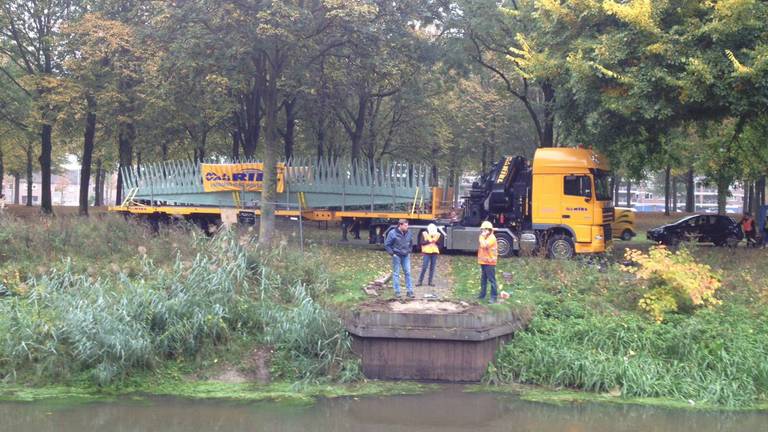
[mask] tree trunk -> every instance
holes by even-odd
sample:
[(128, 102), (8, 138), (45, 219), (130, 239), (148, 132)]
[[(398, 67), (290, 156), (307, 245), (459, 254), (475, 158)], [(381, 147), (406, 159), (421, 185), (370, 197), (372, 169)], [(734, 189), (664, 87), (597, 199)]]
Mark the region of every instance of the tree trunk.
[(39, 159), (41, 170), (41, 211), (45, 214), (53, 214), (52, 203), (51, 184), (52, 166), (51, 168), (52, 150), (52, 126), (46, 124), (42, 126), (41, 135), (41, 153)]
[(544, 97), (544, 109), (542, 137), (540, 145), (542, 147), (553, 147), (554, 143), (554, 120), (555, 88), (548, 82), (546, 82), (541, 85)]
[(98, 207), (103, 205), (103, 182), (102, 163), (101, 158), (97, 158), (96, 164), (94, 192), (95, 198), (94, 205)]
[(285, 105), (286, 128), (283, 135), (284, 143), (284, 151), (286, 160), (292, 159), (295, 140), (296, 112), (295, 108), (297, 100), (295, 96), (289, 100), (286, 100)]
[(118, 135), (118, 147), (119, 159), (117, 185), (117, 191), (115, 199), (116, 206), (122, 203), (124, 189), (122, 174), (122, 168), (129, 168), (132, 163), (132, 145), (134, 134), (134, 125), (129, 123), (121, 125)]
[(484, 140), (482, 144), (481, 157), (481, 174), (485, 174), (487, 171), (487, 144)]
[(678, 180), (676, 176), (672, 176), (672, 212), (675, 213), (677, 212), (678, 197), (677, 196), (677, 180)]
[(18, 205), (20, 202), (20, 189), (19, 191), (20, 183), (20, 176), (17, 172), (14, 175), (14, 195), (13, 200), (14, 204)]
[(613, 179), (613, 190), (614, 202), (614, 206), (617, 207), (620, 205), (619, 198), (620, 185), (621, 181), (621, 177), (619, 176), (614, 176)]
[(317, 159), (319, 161), (323, 159), (325, 152), (324, 148), (325, 146), (325, 122), (323, 121), (318, 124), (316, 136), (317, 143), (316, 147)]
[(32, 148), (28, 146), (26, 151), (27, 161), (26, 167), (27, 181), (27, 197), (26, 206), (31, 207), (32, 205), (32, 198), (33, 168), (33, 159)]
[(239, 160), (239, 152), (241, 144), (240, 143), (240, 134), (237, 132), (233, 132), (231, 133), (232, 139), (232, 150), (231, 152), (232, 156), (232, 160), (235, 161)]
[(86, 116), (86, 120), (80, 178), (79, 203), (79, 215), (84, 216), (88, 216), (88, 207), (89, 189), (91, 174), (91, 168), (92, 156), (94, 148), (94, 141), (96, 125), (95, 102), (90, 96), (87, 100), (89, 110)]
[(196, 151), (196, 160), (200, 162), (204, 162), (206, 152), (205, 150), (207, 142), (207, 137), (208, 131), (202, 131), (199, 140)]
[(632, 183), (630, 179), (627, 179), (626, 192), (626, 206), (629, 207), (631, 206), (631, 189)]
[(106, 182), (107, 173), (103, 166), (100, 170), (100, 180), (99, 191), (98, 191), (100, 199), (100, 205), (104, 205), (108, 202), (106, 194), (105, 195), (107, 185)]
[(438, 187), (439, 185), (438, 170), (437, 161), (439, 157), (439, 146), (435, 143), (433, 143), (431, 151), (431, 161), (430, 159), (431, 166), (431, 178), (430, 185), (433, 187)]
[(748, 211), (754, 215), (756, 214), (756, 182), (749, 182), (748, 206)]
[(362, 139), (364, 130), (366, 114), (367, 114), (367, 97), (361, 94), (362, 95), (358, 95), (358, 110), (356, 118), (354, 120), (354, 128), (346, 130), (350, 136), (351, 144), (351, 157), (353, 162), (359, 160), (360, 158), (362, 147)]
[(665, 202), (665, 206), (664, 215), (670, 215), (670, 180), (671, 169), (669, 165), (665, 169), (665, 181), (664, 190)]
[(695, 190), (694, 173), (691, 167), (686, 174), (686, 197), (685, 212), (691, 213), (695, 211)]
[(757, 182), (757, 200), (758, 206), (764, 206), (766, 203), (766, 197), (765, 193), (766, 185), (766, 176), (760, 176)]
[(742, 182), (742, 189), (743, 193), (742, 198), (742, 213), (748, 212), (750, 207), (749, 196), (750, 184), (748, 181), (744, 180)]
[(270, 245), (273, 241), (275, 222), (275, 207), (277, 179), (276, 167), (277, 157), (279, 150), (279, 140), (277, 128), (278, 114), (278, 97), (277, 80), (279, 76), (279, 65), (274, 63), (278, 60), (273, 58), (265, 83), (264, 99), (265, 111), (265, 143), (263, 169), (263, 186), (260, 207), (261, 211), (259, 233), (259, 243), (263, 245)]
[(0, 195), (4, 194), (3, 193), (4, 188), (4, 174), (5, 176), (4, 169), (4, 163), (2, 150), (0, 148)]
[(727, 179), (719, 178), (717, 182), (717, 196), (718, 214), (722, 215), (726, 214), (726, 204), (728, 191), (730, 183)]

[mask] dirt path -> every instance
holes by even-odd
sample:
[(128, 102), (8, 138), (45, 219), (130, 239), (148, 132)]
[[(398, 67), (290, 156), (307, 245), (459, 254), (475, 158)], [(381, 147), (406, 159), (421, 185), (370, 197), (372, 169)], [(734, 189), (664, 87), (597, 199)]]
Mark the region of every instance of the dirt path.
[[(411, 254), (411, 274), (416, 298), (431, 298), (444, 299), (452, 297), (454, 285), (451, 262), (451, 257), (443, 255), (438, 256), (433, 280), (434, 286), (427, 285), (429, 274), (428, 269), (425, 274), (422, 286), (417, 286), (422, 266), (423, 258), (423, 254)], [(402, 287), (404, 287), (404, 278), (401, 274)]]

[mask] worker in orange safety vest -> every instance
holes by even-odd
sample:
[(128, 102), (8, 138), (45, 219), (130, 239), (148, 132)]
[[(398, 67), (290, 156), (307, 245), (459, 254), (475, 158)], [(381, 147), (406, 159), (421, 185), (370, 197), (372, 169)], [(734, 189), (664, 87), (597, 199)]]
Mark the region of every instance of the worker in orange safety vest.
[(481, 290), (478, 299), (485, 300), (487, 284), (490, 283), (491, 287), (490, 299), (490, 303), (495, 303), (497, 296), (497, 284), (495, 276), (495, 268), (498, 257), (498, 250), (496, 238), (493, 232), (493, 227), (492, 223), (488, 221), (484, 221), (481, 225), (481, 233), (479, 238), (478, 257), (478, 263), (481, 268)]

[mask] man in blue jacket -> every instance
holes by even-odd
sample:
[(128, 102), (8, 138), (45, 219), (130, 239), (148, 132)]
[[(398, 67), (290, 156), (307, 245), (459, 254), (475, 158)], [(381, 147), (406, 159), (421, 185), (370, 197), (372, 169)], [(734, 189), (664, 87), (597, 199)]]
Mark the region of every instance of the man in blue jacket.
[(408, 221), (404, 219), (399, 219), (398, 228), (394, 229), (389, 232), (385, 241), (385, 249), (392, 257), (392, 262), (393, 272), (392, 276), (395, 294), (395, 298), (401, 298), (399, 276), (401, 266), (405, 276), (407, 295), (408, 298), (416, 298), (413, 292), (411, 276), (410, 255), (412, 248), (412, 235), (408, 230)]

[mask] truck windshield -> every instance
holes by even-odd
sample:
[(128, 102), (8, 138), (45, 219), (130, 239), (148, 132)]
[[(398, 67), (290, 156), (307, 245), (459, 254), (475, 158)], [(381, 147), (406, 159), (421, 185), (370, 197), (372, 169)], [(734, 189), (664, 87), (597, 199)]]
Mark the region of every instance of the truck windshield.
[(609, 181), (609, 172), (601, 170), (594, 170), (595, 196), (598, 201), (612, 201), (612, 192)]

